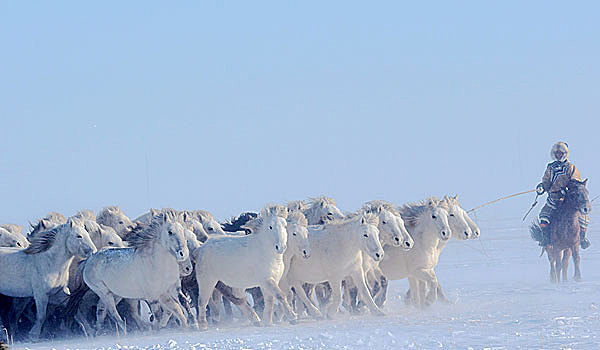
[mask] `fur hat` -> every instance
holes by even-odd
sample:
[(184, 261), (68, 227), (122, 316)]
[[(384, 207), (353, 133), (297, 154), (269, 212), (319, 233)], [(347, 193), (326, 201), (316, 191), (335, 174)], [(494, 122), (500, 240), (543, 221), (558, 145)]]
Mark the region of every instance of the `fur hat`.
[[(551, 156), (553, 160), (561, 161), (562, 162), (567, 160), (569, 156), (569, 152), (568, 145), (564, 142), (557, 142), (557, 143), (553, 145), (551, 152)], [(556, 152), (559, 152), (557, 151), (561, 151), (563, 154), (561, 158), (559, 160), (556, 156)]]

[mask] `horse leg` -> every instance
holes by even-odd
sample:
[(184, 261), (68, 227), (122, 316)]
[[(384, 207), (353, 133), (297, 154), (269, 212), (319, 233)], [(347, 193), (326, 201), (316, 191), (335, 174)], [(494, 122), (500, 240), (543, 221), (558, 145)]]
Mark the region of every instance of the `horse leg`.
[(386, 300), (386, 297), (388, 285), (388, 281), (386, 277), (383, 274), (377, 273), (375, 278), (379, 279), (380, 288), (376, 295), (375, 294), (374, 300), (379, 307), (382, 308)]
[(329, 284), (332, 290), (330, 299), (328, 304), (326, 305), (327, 315), (328, 318), (334, 318), (338, 311), (341, 301), (341, 288), (342, 280), (329, 280)]
[(358, 291), (360, 295), (360, 299), (365, 303), (370, 310), (372, 314), (379, 316), (385, 315), (383, 311), (376, 305), (370, 293), (365, 280), (365, 275), (362, 268), (359, 268), (351, 274), (353, 279), (357, 285)]
[(271, 295), (276, 297), (279, 302), (283, 305), (291, 320), (290, 322), (294, 323), (298, 317), (291, 307), (287, 301), (285, 296), (279, 288), (277, 283), (273, 279), (268, 279), (261, 287), (265, 292)]
[(553, 283), (557, 283), (556, 280), (556, 265), (554, 249), (552, 248), (547, 248), (546, 251), (549, 263), (550, 263), (550, 282)]
[(221, 301), (223, 305), (224, 311), (224, 315), (223, 320), (233, 321), (233, 316), (232, 305), (230, 301), (226, 298), (224, 297), (223, 296)]
[(215, 289), (212, 293), (211, 297), (209, 301), (209, 308), (210, 314), (209, 316), (210, 322), (215, 324), (219, 323), (220, 319), (220, 302), (223, 300), (221, 292), (219, 290)]
[(235, 288), (231, 288), (231, 295), (225, 296), (234, 304), (238, 306), (238, 307), (242, 312), (250, 321), (254, 326), (261, 326), (261, 320), (256, 312), (253, 307), (251, 307), (246, 298), (245, 290)]
[(438, 285), (437, 293), (438, 295), (438, 299), (442, 301), (444, 303), (450, 304), (451, 303), (449, 299), (447, 298), (442, 289), (441, 285)]
[(39, 339), (41, 333), (41, 329), (46, 318), (46, 314), (48, 302), (48, 296), (45, 290), (41, 290), (41, 288), (35, 288), (34, 291), (34, 297), (36, 308), (36, 321), (33, 327), (30, 332), (31, 338), (35, 340)]
[(574, 280), (577, 282), (583, 281), (582, 280), (580, 268), (580, 254), (579, 245), (575, 245), (575, 246), (571, 248), (572, 252), (574, 267), (575, 272), (574, 273)]
[(199, 288), (198, 299), (198, 320), (200, 329), (205, 330), (208, 328), (208, 324), (207, 320), (206, 309), (210, 300), (216, 285), (218, 281), (213, 280), (211, 281), (206, 281), (201, 278), (197, 278)]
[(323, 316), (320, 310), (316, 306), (313, 302), (308, 296), (304, 288), (303, 287), (302, 283), (295, 283), (293, 287), (297, 295), (307, 309), (309, 314), (315, 318), (321, 319)]
[(355, 288), (353, 281), (351, 277), (342, 281), (343, 297), (342, 302), (342, 306), (351, 314), (354, 312), (355, 300), (352, 296), (351, 290)]
[(264, 307), (262, 320), (265, 325), (272, 325), (273, 323), (273, 319), (274, 305), (275, 297), (270, 294), (265, 292), (263, 293)]
[(568, 270), (569, 260), (571, 257), (571, 250), (566, 248), (563, 252), (562, 264), (561, 268), (562, 270), (562, 276), (563, 282), (567, 282), (568, 280)]
[(421, 303), (420, 300), (418, 280), (417, 279), (413, 277), (408, 277), (409, 283), (409, 290), (407, 291), (407, 295), (410, 299), (410, 304), (411, 304), (416, 307), (419, 307)]
[(118, 312), (116, 305), (115, 298), (112, 292), (109, 291), (103, 292), (102, 291), (99, 293), (100, 301), (105, 306), (106, 310), (111, 317), (116, 321), (118, 328), (126, 334), (126, 329), (125, 324), (122, 318)]
[(418, 290), (414, 290), (413, 291), (411, 287), (411, 293), (417, 293), (422, 294), (418, 297), (423, 305), (427, 302), (432, 302), (437, 300), (437, 292), (439, 284), (435, 272), (431, 269), (418, 269), (413, 272), (413, 277), (417, 279), (426, 283), (430, 288), (429, 294), (427, 296), (423, 294), (420, 286)]
[(188, 328), (188, 324), (186, 316), (183, 308), (174, 296), (166, 294), (160, 298), (160, 305), (164, 308), (178, 320), (179, 324), (185, 328)]

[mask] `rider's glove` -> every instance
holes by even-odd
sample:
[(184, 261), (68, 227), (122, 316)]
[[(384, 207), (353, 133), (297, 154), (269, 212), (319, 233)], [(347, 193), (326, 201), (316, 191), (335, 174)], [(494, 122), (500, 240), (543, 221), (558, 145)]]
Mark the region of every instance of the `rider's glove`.
[(545, 191), (542, 183), (541, 183), (536, 186), (536, 191), (537, 195), (541, 195), (544, 194)]

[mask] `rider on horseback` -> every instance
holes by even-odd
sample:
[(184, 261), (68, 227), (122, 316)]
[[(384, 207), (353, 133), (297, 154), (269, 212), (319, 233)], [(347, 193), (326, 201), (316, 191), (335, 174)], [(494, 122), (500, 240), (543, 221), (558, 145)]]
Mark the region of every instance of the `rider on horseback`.
[[(567, 143), (562, 142), (557, 142), (552, 148), (551, 155), (554, 162), (548, 164), (541, 183), (537, 185), (536, 191), (539, 196), (546, 192), (548, 193), (547, 202), (539, 214), (540, 226), (543, 231), (543, 238), (540, 242), (540, 246), (546, 246), (550, 244), (550, 236), (548, 228), (553, 213), (564, 201), (566, 193), (567, 187), (572, 180), (581, 181), (581, 176), (575, 165), (568, 161), (569, 152)], [(586, 231), (589, 223), (589, 216), (580, 215), (579, 221), (580, 225), (580, 243), (582, 248), (586, 249), (592, 244), (585, 236)]]

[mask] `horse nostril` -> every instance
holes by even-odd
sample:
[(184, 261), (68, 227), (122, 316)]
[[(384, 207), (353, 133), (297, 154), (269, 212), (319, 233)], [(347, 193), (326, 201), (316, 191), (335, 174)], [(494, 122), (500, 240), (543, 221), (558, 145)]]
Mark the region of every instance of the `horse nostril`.
[(378, 253), (375, 254), (375, 255), (378, 260), (380, 258), (380, 254)]
[(401, 240), (397, 237), (394, 237), (394, 239), (397, 243), (398, 242)]
[(279, 245), (275, 245), (275, 248), (278, 252), (279, 250)]
[(468, 239), (469, 235), (468, 232), (464, 231), (466, 232), (464, 232), (466, 238), (467, 237)]
[(303, 254), (306, 255), (307, 255), (307, 251), (305, 250), (303, 250)]
[(405, 246), (408, 248), (412, 247), (411, 246), (410, 242), (405, 242)]

